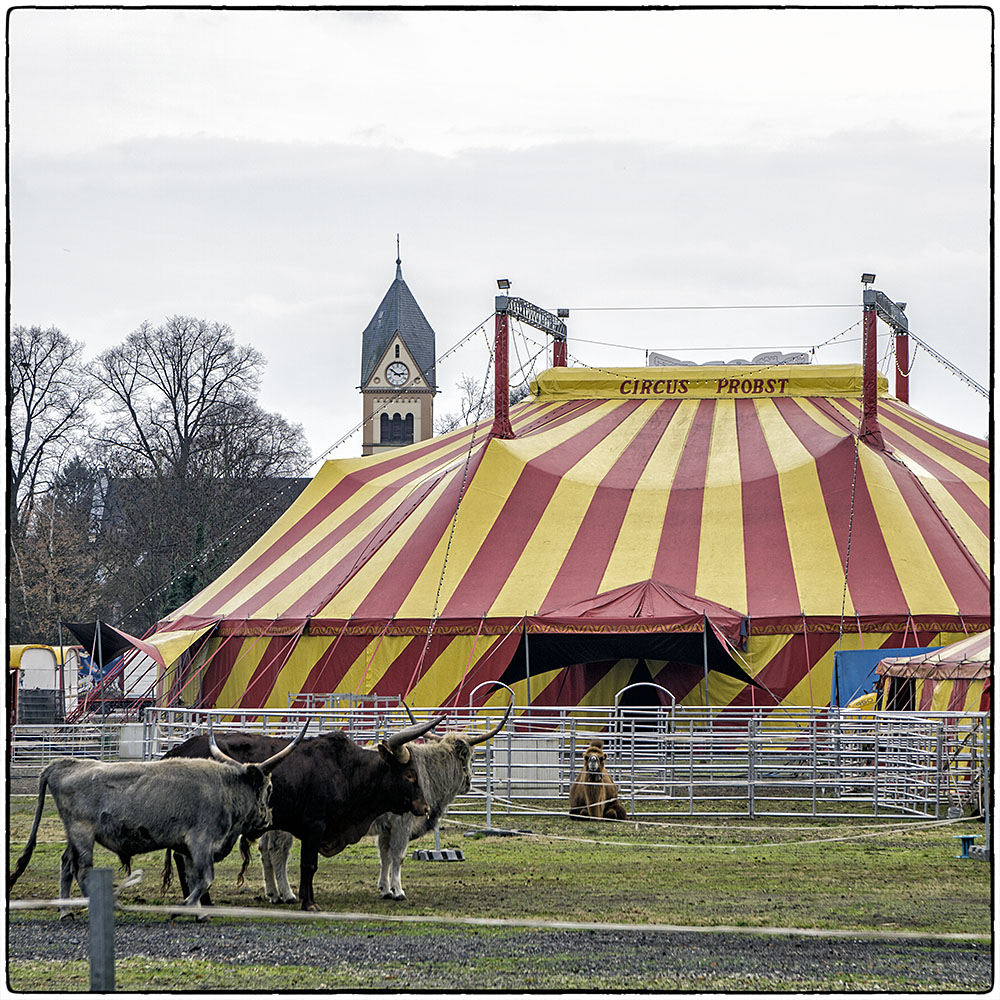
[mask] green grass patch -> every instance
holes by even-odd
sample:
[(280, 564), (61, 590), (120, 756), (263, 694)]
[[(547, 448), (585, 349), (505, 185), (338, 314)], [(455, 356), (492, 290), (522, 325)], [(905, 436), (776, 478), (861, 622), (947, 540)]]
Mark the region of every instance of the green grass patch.
[[(983, 824), (973, 821), (941, 826), (791, 819), (711, 821), (703, 816), (654, 824), (604, 824), (573, 822), (564, 816), (516, 816), (493, 824), (532, 831), (532, 836), (464, 836), (465, 831), (483, 828), (476, 820), (443, 826), (441, 844), (464, 852), (464, 862), (425, 862), (408, 857), (402, 870), (406, 901), (383, 901), (377, 893), (378, 855), (372, 838), (365, 838), (332, 859), (321, 858), (315, 884), (318, 905), (324, 910), (434, 916), (532, 918), (565, 920), (717, 926), (837, 928), (990, 933), (990, 865), (974, 860), (957, 860), (956, 833), (981, 833)], [(12, 899), (50, 899), (57, 895), (64, 831), (49, 801), (34, 858), (12, 893)], [(217, 865), (212, 895), (215, 904), (266, 906), (256, 857), (243, 886), (237, 886), (238, 851)], [(133, 867), (145, 870), (143, 882), (122, 892), (122, 903), (179, 904), (177, 883), (166, 893), (159, 888), (163, 853), (134, 858)], [(23, 849), (35, 807), (32, 797), (16, 797), (10, 804), (9, 857), (12, 865)], [(117, 858), (98, 847), (94, 865), (118, 868)], [(294, 887), (298, 880), (298, 841), (294, 843), (289, 874)], [(413, 846), (432, 846), (427, 837)]]

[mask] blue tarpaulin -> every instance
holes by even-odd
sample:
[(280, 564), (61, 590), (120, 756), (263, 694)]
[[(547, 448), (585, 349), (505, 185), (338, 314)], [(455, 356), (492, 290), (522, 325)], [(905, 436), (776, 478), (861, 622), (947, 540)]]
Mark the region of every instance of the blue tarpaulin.
[(875, 670), (880, 661), (887, 658), (909, 656), (933, 651), (943, 647), (909, 647), (893, 649), (882, 648), (870, 650), (840, 651), (834, 653), (834, 667), (830, 703), (832, 707), (843, 707), (856, 697), (874, 690), (876, 675)]

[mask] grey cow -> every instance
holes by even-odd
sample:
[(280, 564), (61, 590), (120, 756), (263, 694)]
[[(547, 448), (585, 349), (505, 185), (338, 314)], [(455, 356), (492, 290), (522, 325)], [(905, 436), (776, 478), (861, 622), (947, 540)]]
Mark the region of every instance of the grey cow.
[[(27, 844), (8, 880), (8, 892), (27, 867), (34, 850), (47, 788), (51, 791), (65, 829), (67, 845), (61, 858), (60, 897), (68, 899), (74, 877), (85, 896), (87, 876), (92, 867), (95, 841), (116, 854), (127, 871), (133, 856), (168, 847), (190, 859), (193, 876), (185, 904), (198, 907), (214, 876), (214, 863), (226, 857), (242, 834), (254, 834), (270, 824), (271, 771), (295, 748), (306, 729), (284, 749), (258, 764), (242, 764), (223, 754), (211, 736), (212, 759), (178, 759), (137, 762), (103, 762), (61, 757), (48, 765), (40, 775), (37, 808)], [(64, 907), (59, 911), (63, 918), (72, 912)]]
[[(410, 751), (418, 771), (419, 784), (429, 808), (428, 816), (420, 817), (410, 814), (384, 813), (374, 820), (369, 832), (377, 836), (381, 862), (378, 889), (383, 898), (406, 899), (401, 883), (401, 869), (408, 843), (433, 829), (456, 796), (470, 790), (472, 749), (497, 734), (505, 724), (513, 706), (513, 699), (499, 724), (484, 734), (447, 733), (442, 736), (428, 733), (424, 744), (410, 744)], [(296, 897), (288, 881), (287, 862), (293, 840), (292, 834), (272, 829), (259, 842), (266, 896), (270, 902), (294, 902)], [(417, 722), (403, 703), (413, 723)]]

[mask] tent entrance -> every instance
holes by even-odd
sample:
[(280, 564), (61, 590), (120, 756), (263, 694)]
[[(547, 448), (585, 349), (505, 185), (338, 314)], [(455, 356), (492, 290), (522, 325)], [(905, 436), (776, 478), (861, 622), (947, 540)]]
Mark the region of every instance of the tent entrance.
[[(710, 627), (707, 632), (663, 633), (524, 633), (512, 658), (499, 680), (510, 684), (566, 667), (631, 659), (639, 660), (643, 671), (632, 682), (652, 679), (644, 661), (671, 661), (702, 669), (707, 664), (708, 670), (715, 670), (749, 684), (756, 683), (728, 653)], [(660, 704), (658, 693), (652, 688), (637, 688), (634, 697), (649, 699), (648, 704)]]

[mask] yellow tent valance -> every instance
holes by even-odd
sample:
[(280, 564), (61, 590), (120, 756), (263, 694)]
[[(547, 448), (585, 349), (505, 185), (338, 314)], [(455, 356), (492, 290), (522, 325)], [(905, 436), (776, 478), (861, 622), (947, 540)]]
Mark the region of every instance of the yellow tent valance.
[[(543, 400), (591, 398), (600, 399), (638, 399), (697, 398), (728, 399), (793, 396), (802, 397), (860, 397), (862, 392), (862, 367), (858, 365), (777, 365), (653, 367), (608, 369), (551, 368), (540, 374), (531, 384), (531, 392)], [(885, 375), (878, 374), (878, 395), (884, 395), (889, 388)]]
[[(184, 652), (211, 629), (215, 627), (215, 623), (198, 629), (188, 630), (166, 631), (155, 634), (145, 639), (142, 644), (154, 647), (162, 658), (161, 662), (164, 667), (168, 667)], [(143, 650), (152, 655), (149, 650)]]

